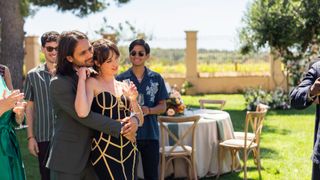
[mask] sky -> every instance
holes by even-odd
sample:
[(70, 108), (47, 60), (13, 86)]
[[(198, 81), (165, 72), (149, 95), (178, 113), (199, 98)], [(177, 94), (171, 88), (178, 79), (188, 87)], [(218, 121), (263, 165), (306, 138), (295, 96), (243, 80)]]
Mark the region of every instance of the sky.
[[(197, 46), (199, 48), (225, 50), (237, 50), (239, 46), (238, 32), (242, 25), (242, 19), (248, 7), (250, 0), (132, 0), (128, 3), (120, 6), (113, 4), (104, 11), (90, 15), (86, 17), (80, 18), (69, 12), (58, 12), (55, 7), (44, 8), (40, 8), (34, 16), (26, 18), (24, 29), (27, 35), (35, 35), (40, 37), (45, 32), (53, 30), (60, 32), (68, 30), (79, 30), (88, 34), (90, 39), (97, 39), (102, 37), (95, 32), (103, 26), (103, 17), (106, 17), (109, 24), (115, 26), (126, 21), (128, 21), (141, 32), (153, 37), (149, 42), (152, 48), (186, 48), (185, 36), (186, 37), (185, 31), (191, 30), (198, 31), (197, 36), (198, 39)], [(125, 46), (130, 42), (120, 42)]]

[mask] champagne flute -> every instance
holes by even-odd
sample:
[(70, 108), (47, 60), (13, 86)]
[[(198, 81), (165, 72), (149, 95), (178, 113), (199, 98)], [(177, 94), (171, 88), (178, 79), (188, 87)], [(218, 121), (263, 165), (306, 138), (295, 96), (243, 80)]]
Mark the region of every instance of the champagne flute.
[(124, 84), (124, 88), (128, 93), (129, 91), (128, 97), (132, 100), (133, 99), (132, 95), (133, 96), (129, 89), (131, 88), (131, 83), (130, 79), (125, 79), (122, 81)]
[(131, 83), (130, 79), (125, 79), (121, 82), (123, 82), (128, 86), (130, 87), (130, 83)]
[(138, 99), (138, 104), (141, 106), (145, 105), (144, 104), (144, 95), (140, 93), (139, 92)]

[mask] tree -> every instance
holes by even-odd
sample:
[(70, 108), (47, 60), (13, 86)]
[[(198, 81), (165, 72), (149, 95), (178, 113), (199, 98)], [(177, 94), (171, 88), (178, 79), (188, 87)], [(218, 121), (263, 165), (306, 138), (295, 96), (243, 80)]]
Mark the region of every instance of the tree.
[(240, 41), (242, 44), (241, 53), (247, 53), (253, 50), (257, 50), (263, 47), (269, 47), (272, 54), (281, 59), (284, 63), (291, 79), (290, 85), (295, 86), (299, 81), (302, 73), (300, 72), (305, 70), (304, 65), (311, 55), (318, 53), (317, 45), (320, 39), (320, 2), (315, 0), (306, 0), (302, 1), (298, 0), (254, 0), (249, 7), (243, 20), (245, 25), (241, 30), (240, 35)]
[[(36, 8), (35, 10), (34, 7), (47, 7), (51, 6), (55, 7), (60, 11), (70, 11), (74, 13), (80, 17), (85, 16), (92, 13), (98, 12), (104, 9), (110, 5), (110, 1), (104, 0), (1, 0), (0, 3), (0, 57), (0, 63), (8, 66), (13, 73), (12, 74), (13, 84), (15, 88), (22, 89), (22, 81), (24, 49), (23, 50), (24, 33), (23, 29), (24, 23), (24, 18), (36, 12)], [(113, 0), (119, 5), (129, 2), (131, 0)]]
[(1, 32), (0, 63), (6, 65), (10, 68), (13, 81), (14, 88), (22, 88), (22, 71), (24, 52), (23, 46), (24, 34), (23, 29), (24, 21), (20, 11), (20, 4), (19, 0), (9, 0), (11, 1), (1, 0), (0, 4)]

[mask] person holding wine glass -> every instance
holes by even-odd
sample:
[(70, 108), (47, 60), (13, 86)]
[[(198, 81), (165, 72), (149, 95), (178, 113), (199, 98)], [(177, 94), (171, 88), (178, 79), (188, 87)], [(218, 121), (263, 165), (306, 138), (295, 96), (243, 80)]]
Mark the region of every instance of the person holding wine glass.
[[(112, 42), (108, 40), (103, 39), (92, 42), (92, 44), (94, 51), (93, 60), (94, 64), (93, 68), (99, 73), (88, 78), (89, 72), (88, 68), (82, 66), (78, 71), (79, 78), (75, 104), (75, 109), (79, 117), (86, 117), (90, 111), (103, 114), (117, 121), (120, 121), (126, 117), (137, 121), (140, 126), (143, 124), (143, 114), (141, 109), (137, 102), (138, 91), (133, 83), (128, 83), (120, 82), (115, 79), (115, 75), (118, 71), (119, 65), (119, 59), (120, 53), (118, 47)], [(99, 179), (136, 179), (137, 175), (136, 171), (138, 151), (136, 145), (136, 129), (129, 128), (129, 131), (123, 132), (121, 136), (118, 138), (102, 132), (96, 131), (92, 143), (91, 162)], [(127, 126), (127, 122), (122, 122), (122, 126)]]
[(130, 59), (132, 66), (131, 68), (117, 76), (117, 80), (121, 80), (128, 79), (134, 83), (138, 90), (139, 94), (139, 100), (144, 116), (145, 121), (142, 127), (138, 128), (137, 139), (137, 144), (141, 155), (144, 175), (144, 179), (152, 180), (156, 180), (160, 177), (158, 176), (159, 156), (159, 129), (157, 119), (157, 115), (166, 112), (166, 100), (168, 97), (168, 95), (164, 81), (161, 75), (151, 70), (145, 66), (146, 61), (150, 58), (150, 48), (148, 44), (142, 39), (135, 39), (129, 46)]
[[(24, 167), (22, 161), (18, 142), (16, 136), (15, 132), (14, 127), (21, 124), (24, 119), (24, 114), (26, 103), (22, 101), (24, 97), (24, 93), (20, 93), (20, 90), (11, 90), (12, 86), (11, 77), (7, 79), (5, 78), (11, 75), (5, 75), (6, 72), (10, 72), (8, 70), (0, 71), (0, 150), (0, 180), (24, 180), (26, 179)], [(0, 66), (0, 70), (3, 66)]]

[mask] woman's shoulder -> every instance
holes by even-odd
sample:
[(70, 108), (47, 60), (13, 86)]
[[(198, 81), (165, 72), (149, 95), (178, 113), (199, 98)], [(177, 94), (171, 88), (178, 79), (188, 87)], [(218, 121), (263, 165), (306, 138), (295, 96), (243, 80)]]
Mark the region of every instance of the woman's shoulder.
[(98, 83), (98, 79), (95, 77), (89, 77), (88, 79), (87, 77), (86, 84), (88, 85), (92, 85), (93, 83), (93, 85)]

